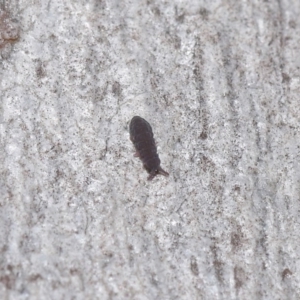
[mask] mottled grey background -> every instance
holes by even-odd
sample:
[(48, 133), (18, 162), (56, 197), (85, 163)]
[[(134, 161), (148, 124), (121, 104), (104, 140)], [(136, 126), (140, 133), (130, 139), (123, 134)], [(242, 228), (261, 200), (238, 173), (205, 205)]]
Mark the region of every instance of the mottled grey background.
[[(0, 86), (0, 299), (131, 299), (135, 300), (158, 299), (300, 299), (300, 141), (300, 100), (300, 0), (239, 1), (121, 0), (43, 0), (37, 1), (1, 0), (0, 7), (6, 17), (0, 18), (1, 41)], [(135, 114), (147, 119), (153, 127), (163, 168), (171, 173), (169, 178), (159, 176), (150, 183), (140, 161), (133, 157), (134, 149), (129, 139), (128, 124)]]

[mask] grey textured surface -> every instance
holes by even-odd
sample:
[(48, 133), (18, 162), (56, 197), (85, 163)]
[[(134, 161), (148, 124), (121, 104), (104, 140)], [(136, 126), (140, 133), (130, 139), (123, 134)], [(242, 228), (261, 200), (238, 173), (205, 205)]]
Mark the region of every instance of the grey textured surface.
[[(19, 38), (12, 46), (0, 62), (0, 146), (0, 299), (229, 299), (300, 299), (300, 205), (299, 126), (300, 62), (300, 4), (299, 0), (241, 1), (230, 0), (218, 1), (142, 1), (68, 0), (30, 1), (2, 1), (1, 7), (19, 27)], [(170, 172), (170, 178), (158, 177), (149, 183), (139, 160), (133, 157), (133, 146), (129, 140), (128, 123), (135, 114), (147, 119), (153, 127), (163, 167)]]

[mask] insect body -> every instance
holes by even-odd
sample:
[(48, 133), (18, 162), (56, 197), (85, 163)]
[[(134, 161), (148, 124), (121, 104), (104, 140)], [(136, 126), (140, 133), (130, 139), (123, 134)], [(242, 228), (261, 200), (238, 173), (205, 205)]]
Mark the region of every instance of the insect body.
[(135, 156), (139, 157), (143, 163), (144, 167), (150, 175), (149, 174), (148, 180), (152, 180), (158, 173), (162, 175), (167, 176), (170, 175), (160, 167), (160, 160), (158, 156), (154, 138), (153, 139), (153, 134), (152, 129), (149, 123), (144, 119), (138, 116), (132, 118), (130, 125), (130, 138), (136, 148), (136, 152)]

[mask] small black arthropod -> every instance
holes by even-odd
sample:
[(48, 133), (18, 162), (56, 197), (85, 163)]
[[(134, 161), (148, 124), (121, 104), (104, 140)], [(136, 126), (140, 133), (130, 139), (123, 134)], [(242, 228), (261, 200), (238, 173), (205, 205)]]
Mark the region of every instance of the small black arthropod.
[(136, 150), (135, 156), (140, 158), (143, 163), (144, 167), (150, 175), (149, 174), (148, 180), (152, 180), (157, 174), (159, 174), (166, 176), (170, 175), (160, 167), (160, 160), (158, 155), (156, 146), (151, 126), (146, 120), (138, 116), (134, 116), (130, 123), (130, 138), (134, 145)]

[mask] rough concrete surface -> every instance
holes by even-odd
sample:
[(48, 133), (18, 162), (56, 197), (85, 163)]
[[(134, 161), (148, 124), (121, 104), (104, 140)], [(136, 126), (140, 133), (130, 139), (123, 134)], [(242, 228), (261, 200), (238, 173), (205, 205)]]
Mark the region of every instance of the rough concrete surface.
[[(33, 0), (2, 0), (0, 24), (2, 52), (0, 70), (0, 299), (130, 299), (134, 300), (159, 299), (300, 299), (300, 141), (300, 55), (300, 0), (243, 1), (167, 0)], [(169, 177), (158, 176), (150, 183), (139, 159), (133, 157), (134, 149), (129, 139), (128, 126), (133, 115), (143, 116), (153, 127), (163, 168), (170, 173)]]

